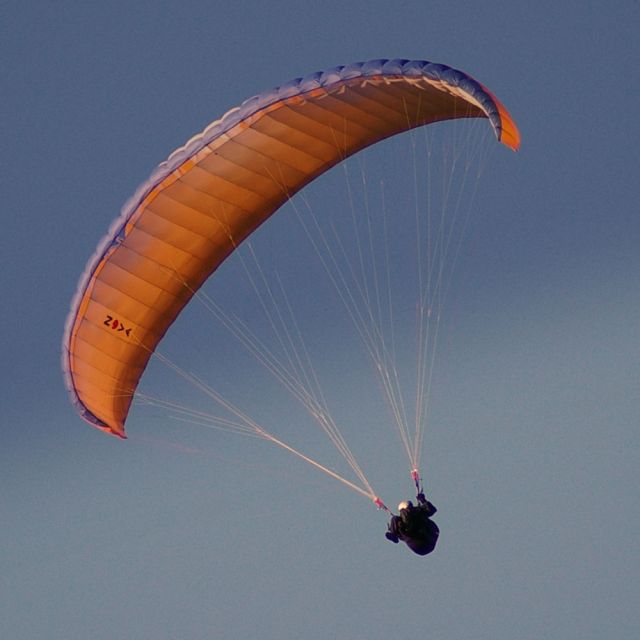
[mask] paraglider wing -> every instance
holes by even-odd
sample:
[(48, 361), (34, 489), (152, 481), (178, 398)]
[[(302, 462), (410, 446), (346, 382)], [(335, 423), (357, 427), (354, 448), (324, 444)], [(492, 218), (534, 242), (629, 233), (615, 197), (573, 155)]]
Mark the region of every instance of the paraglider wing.
[(126, 205), (89, 262), (78, 286), (65, 327), (62, 360), (67, 389), (81, 416), (96, 427), (125, 438), (125, 421), (140, 377), (161, 338), (196, 291), (236, 247), (305, 184), (355, 152), (402, 131), (438, 121), (461, 118), (488, 118), (499, 140), (516, 151), (520, 135), (506, 110), (488, 90), (464, 73), (439, 64), (424, 61), (376, 60), (335, 68), (300, 78), (250, 99), (217, 120), (163, 162)]

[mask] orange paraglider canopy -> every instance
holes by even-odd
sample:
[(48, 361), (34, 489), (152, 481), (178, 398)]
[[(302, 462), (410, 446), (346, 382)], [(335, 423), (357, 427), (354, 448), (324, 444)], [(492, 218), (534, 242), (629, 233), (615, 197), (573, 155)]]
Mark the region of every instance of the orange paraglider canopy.
[(521, 142), (518, 131), (506, 109), (488, 90), (464, 73), (440, 64), (403, 60), (377, 60), (335, 68), (300, 78), (250, 99), (223, 116), (169, 157), (129, 201), (86, 267), (68, 316), (63, 343), (63, 367), (67, 388), (81, 416), (96, 427), (125, 438), (125, 422), (137, 384), (159, 341), (195, 292), (237, 246), (305, 184), (357, 151), (400, 132), (435, 122), (460, 118), (488, 118), (499, 140), (515, 151)]

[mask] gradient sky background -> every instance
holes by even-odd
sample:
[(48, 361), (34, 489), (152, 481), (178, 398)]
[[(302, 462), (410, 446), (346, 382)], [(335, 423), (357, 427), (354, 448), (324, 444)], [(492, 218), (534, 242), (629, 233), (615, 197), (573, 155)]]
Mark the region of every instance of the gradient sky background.
[[(638, 447), (640, 311), (638, 189), (639, 3), (631, 1), (350, 2), (4, 2), (0, 5), (2, 268), (3, 319), (1, 336), (0, 555), (0, 636), (11, 640), (265, 638), (601, 639), (633, 639), (640, 633)], [(524, 145), (517, 156), (496, 144), (479, 200), (480, 210), (458, 272), (426, 445), (425, 473), (443, 534), (436, 552), (424, 560), (384, 541), (385, 517), (360, 497), (266, 443), (180, 424), (140, 407), (132, 411), (127, 442), (107, 437), (80, 421), (68, 401), (60, 371), (60, 338), (69, 304), (85, 262), (126, 199), (171, 151), (244, 98), (315, 70), (377, 57), (429, 59), (465, 70), (500, 96), (520, 126)], [(357, 403), (343, 429), (370, 468), (383, 499), (393, 505), (412, 490), (393, 430), (367, 428), (380, 418), (377, 407)], [(221, 356), (196, 311), (168, 339), (167, 348), (219, 376)], [(287, 423), (287, 409), (273, 402), (248, 365), (244, 372), (251, 406)], [(335, 385), (349, 393), (350, 353), (332, 350)], [(176, 382), (160, 367), (149, 367), (149, 383), (162, 393)], [(318, 185), (313, 198), (331, 208), (342, 206), (331, 189)], [(324, 445), (313, 434), (307, 444), (322, 458)], [(201, 355), (200, 342), (219, 355)]]

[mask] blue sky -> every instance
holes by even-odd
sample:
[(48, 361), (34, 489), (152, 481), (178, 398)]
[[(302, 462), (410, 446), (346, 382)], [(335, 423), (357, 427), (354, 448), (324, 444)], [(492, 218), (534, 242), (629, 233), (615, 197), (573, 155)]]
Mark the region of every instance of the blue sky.
[[(0, 636), (13, 639), (192, 638), (468, 638), (636, 638), (638, 633), (638, 436), (640, 313), (638, 191), (638, 2), (369, 2), (5, 3), (0, 7), (2, 256), (1, 422)], [(523, 144), (518, 155), (494, 145), (450, 298), (425, 447), (425, 473), (443, 534), (436, 552), (424, 560), (384, 541), (385, 517), (360, 497), (266, 443), (178, 423), (142, 406), (133, 410), (126, 443), (104, 436), (77, 418), (63, 388), (59, 362), (62, 327), (79, 275), (99, 240), (132, 192), (171, 151), (244, 98), (314, 70), (378, 57), (429, 59), (463, 69), (493, 90), (507, 106), (521, 129)], [(207, 319), (194, 308), (167, 341), (167, 351), (234, 390), (234, 377), (221, 374), (220, 361), (252, 390), (244, 405), (273, 421), (292, 422), (298, 408), (275, 401), (250, 364), (206, 326)], [(345, 430), (387, 502), (394, 504), (411, 490), (402, 454), (375, 403), (350, 403), (344, 392)], [(326, 371), (338, 390), (360, 384), (351, 368), (358, 355), (327, 345)], [(147, 383), (156, 393), (183, 392), (162, 367), (150, 366)], [(343, 205), (328, 181), (314, 188), (315, 208)], [(310, 432), (302, 443), (332, 462), (323, 440)], [(286, 217), (261, 231), (267, 250)], [(300, 306), (300, 319), (311, 321), (311, 307)]]

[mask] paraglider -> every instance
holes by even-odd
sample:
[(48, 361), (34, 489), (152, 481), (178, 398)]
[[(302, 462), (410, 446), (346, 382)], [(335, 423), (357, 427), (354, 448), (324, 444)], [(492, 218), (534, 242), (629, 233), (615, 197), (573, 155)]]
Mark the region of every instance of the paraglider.
[[(70, 398), (81, 417), (95, 427), (120, 438), (126, 438), (125, 423), (140, 380), (165, 333), (208, 278), (263, 223), (310, 182), (350, 156), (391, 136), (436, 122), (469, 118), (487, 118), (500, 142), (516, 151), (520, 145), (518, 129), (502, 103), (485, 87), (465, 73), (441, 64), (422, 61), (380, 59), (337, 67), (294, 80), (249, 99), (227, 113), (170, 155), (126, 204), (84, 269), (64, 329), (62, 361), (65, 382)], [(419, 553), (430, 553), (437, 539), (437, 526), (429, 519), (436, 511), (419, 490), (418, 505), (402, 509), (390, 533)], [(256, 433), (304, 459), (373, 500), (377, 506), (385, 507), (365, 479), (340, 434), (334, 439), (365, 487), (357, 487), (268, 433), (229, 402), (222, 404)], [(334, 428), (323, 409), (314, 405), (314, 396), (304, 392), (297, 394), (312, 403), (310, 412), (329, 430)], [(199, 378), (180, 372), (200, 388), (222, 402)], [(412, 453), (412, 468), (417, 467), (418, 453)], [(283, 374), (284, 385), (293, 383)], [(422, 438), (415, 437), (415, 450)]]

